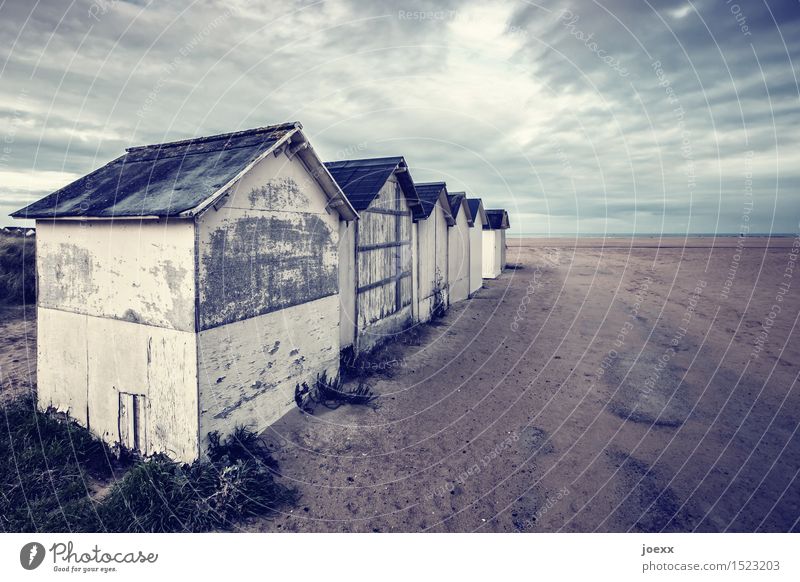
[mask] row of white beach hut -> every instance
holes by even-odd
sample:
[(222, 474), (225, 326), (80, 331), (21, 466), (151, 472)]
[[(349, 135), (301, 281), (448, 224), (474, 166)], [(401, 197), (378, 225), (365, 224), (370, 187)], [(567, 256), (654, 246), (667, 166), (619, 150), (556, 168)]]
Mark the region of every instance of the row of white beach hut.
[(37, 220), (38, 406), (65, 414), (108, 442), (145, 454), (164, 453), (187, 462), (201, 455), (210, 432), (228, 433), (241, 424), (260, 431), (293, 407), (295, 386), (338, 375), (342, 349), (362, 353), (476, 293), (484, 280), (498, 277), (505, 263), (505, 230), (510, 226), (505, 210), (485, 210), (480, 199), (448, 192), (445, 182), (415, 184), (403, 157), (321, 162), (297, 122), (232, 133), (128, 149), (121, 157), (12, 215)]

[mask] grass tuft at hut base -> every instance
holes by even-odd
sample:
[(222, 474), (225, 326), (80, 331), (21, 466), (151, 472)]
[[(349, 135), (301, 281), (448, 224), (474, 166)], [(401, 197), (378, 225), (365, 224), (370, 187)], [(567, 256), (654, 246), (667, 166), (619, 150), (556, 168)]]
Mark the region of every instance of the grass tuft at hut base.
[(111, 480), (115, 472), (125, 469), (107, 446), (78, 425), (58, 420), (38, 411), (30, 400), (0, 408), (0, 419), (3, 423), (0, 433), (0, 532), (195, 532), (235, 529), (240, 522), (249, 518), (265, 516), (284, 506), (296, 503), (297, 493), (276, 481), (277, 463), (255, 434), (241, 427), (222, 441), (216, 434), (211, 435), (207, 458), (190, 464), (178, 463), (162, 455), (132, 463), (122, 478), (113, 483), (103, 496), (96, 495), (98, 485)]

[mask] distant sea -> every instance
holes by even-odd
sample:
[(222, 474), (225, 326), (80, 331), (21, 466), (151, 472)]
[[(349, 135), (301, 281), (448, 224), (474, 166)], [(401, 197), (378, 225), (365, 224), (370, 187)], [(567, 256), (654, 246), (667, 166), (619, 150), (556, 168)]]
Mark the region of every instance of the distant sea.
[[(595, 233), (514, 233), (508, 232), (507, 236), (511, 238), (613, 238), (621, 239), (638, 238), (648, 238), (652, 239), (665, 238), (704, 238), (739, 237), (741, 233), (605, 233), (601, 232)], [(771, 237), (775, 238), (790, 237), (797, 236), (793, 233), (749, 233), (746, 238), (759, 237)]]

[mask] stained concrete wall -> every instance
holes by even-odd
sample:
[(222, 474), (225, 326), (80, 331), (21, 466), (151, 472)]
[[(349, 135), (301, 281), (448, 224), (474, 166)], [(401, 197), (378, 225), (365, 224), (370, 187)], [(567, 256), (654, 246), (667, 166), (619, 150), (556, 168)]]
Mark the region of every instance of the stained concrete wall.
[(482, 286), (483, 252), (483, 221), (481, 213), (479, 211), (474, 218), (474, 225), (470, 229), (469, 235), (470, 245), (470, 272), (469, 276), (470, 284), (470, 295), (476, 293)]
[(469, 270), (470, 266), (469, 247), (470, 241), (469, 234), (470, 230), (463, 205), (458, 211), (456, 218), (456, 224), (449, 229), (449, 242), (448, 271), (450, 300), (451, 304), (467, 299), (469, 295)]
[(190, 221), (153, 222), (115, 221), (41, 221), (37, 221), (38, 319), (38, 406), (44, 410), (52, 409), (65, 413), (112, 445), (120, 443), (120, 394), (137, 395), (143, 402), (139, 430), (141, 453), (165, 452), (177, 459), (190, 460), (197, 455), (197, 401), (196, 348), (194, 330), (194, 224)]
[(291, 408), (296, 384), (313, 382), (318, 374), (337, 375), (340, 349), (339, 248), (339, 214), (326, 212), (326, 196), (298, 157), (269, 156), (252, 169), (232, 190), (219, 210), (209, 209), (198, 221), (199, 351), (200, 434), (203, 441), (211, 430), (226, 434), (240, 424), (260, 431)]

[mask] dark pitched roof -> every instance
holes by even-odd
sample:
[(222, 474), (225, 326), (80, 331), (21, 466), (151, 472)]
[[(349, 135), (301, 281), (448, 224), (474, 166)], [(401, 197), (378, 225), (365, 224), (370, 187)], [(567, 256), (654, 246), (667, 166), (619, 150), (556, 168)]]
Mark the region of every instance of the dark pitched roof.
[[(452, 216), (457, 219), (459, 209), (466, 198), (466, 192), (456, 192), (448, 195), (448, 199)], [(468, 206), (466, 207), (466, 218), (469, 226), (473, 226), (473, 218)]]
[(339, 185), (354, 208), (359, 212), (366, 209), (377, 196), (393, 172), (399, 169), (404, 170), (397, 174), (400, 185), (416, 218), (421, 211), (421, 207), (416, 188), (403, 156), (392, 157), (326, 162), (325, 166)]
[(262, 154), (281, 140), (302, 127), (299, 123), (286, 123), (238, 132), (127, 149), (126, 154), (44, 198), (12, 214), (18, 218), (101, 217), (175, 216), (184, 213), (189, 214), (243, 171)]
[(503, 229), (508, 229), (510, 225), (507, 212), (503, 209), (491, 209), (486, 211), (487, 218), (489, 222), (488, 226), (483, 227), (492, 230)]
[(473, 217), (474, 218), (479, 212), (480, 207), (482, 202), (478, 197), (473, 199), (469, 199), (467, 200), (470, 211)]
[(422, 210), (419, 218), (427, 219), (433, 210), (442, 192), (447, 193), (445, 182), (433, 182), (429, 183), (416, 184), (416, 190), (421, 202)]

